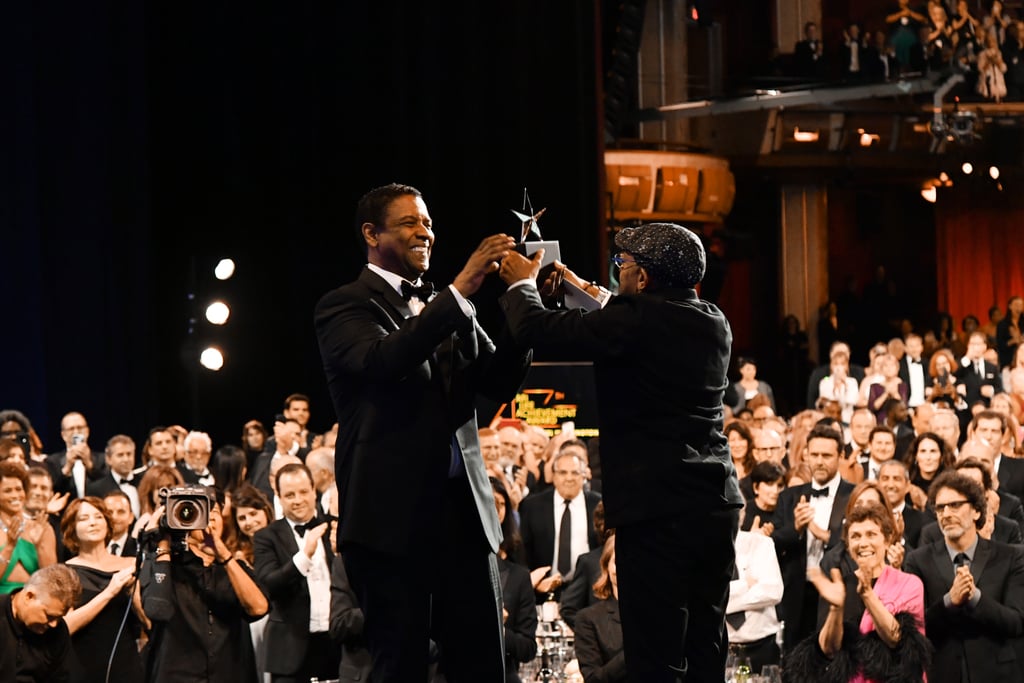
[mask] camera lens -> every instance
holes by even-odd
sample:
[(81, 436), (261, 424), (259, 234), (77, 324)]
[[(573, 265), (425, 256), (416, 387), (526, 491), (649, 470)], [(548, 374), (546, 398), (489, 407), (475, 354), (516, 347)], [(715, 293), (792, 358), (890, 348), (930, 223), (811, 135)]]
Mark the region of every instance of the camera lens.
[(188, 500), (183, 500), (176, 504), (171, 512), (172, 518), (175, 522), (183, 527), (190, 527), (200, 515), (200, 511), (198, 506), (195, 502)]

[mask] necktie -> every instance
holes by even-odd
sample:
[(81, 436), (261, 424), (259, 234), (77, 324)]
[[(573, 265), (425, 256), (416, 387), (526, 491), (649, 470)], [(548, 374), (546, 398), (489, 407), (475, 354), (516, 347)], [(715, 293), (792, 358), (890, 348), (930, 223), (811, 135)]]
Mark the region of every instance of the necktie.
[(954, 558), (954, 567), (958, 568), (962, 566), (969, 566), (970, 561), (966, 553), (960, 553), (957, 554)]
[(403, 280), (401, 284), (401, 290), (403, 299), (407, 301), (414, 296), (418, 298), (425, 304), (433, 294), (433, 287), (432, 283), (425, 281), (421, 281), (421, 285), (415, 285), (407, 281)]
[(119, 544), (116, 542), (112, 542), (109, 548), (109, 552), (113, 555), (118, 555), (119, 553)]
[(563, 576), (567, 576), (571, 571), (571, 531), (572, 521), (571, 519), (570, 500), (564, 500), (565, 507), (560, 522), (558, 555), (557, 562), (557, 569)]
[(812, 487), (810, 491), (810, 497), (824, 497), (828, 495), (828, 487), (818, 488)]

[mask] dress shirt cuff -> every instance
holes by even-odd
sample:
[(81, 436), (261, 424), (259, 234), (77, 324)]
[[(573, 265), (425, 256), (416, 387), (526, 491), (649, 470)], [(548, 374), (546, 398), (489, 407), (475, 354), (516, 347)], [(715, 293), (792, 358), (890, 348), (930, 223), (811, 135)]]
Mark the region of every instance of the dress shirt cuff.
[(451, 283), (448, 287), (453, 294), (460, 308), (467, 318), (475, 317), (475, 308), (471, 302), (467, 299), (455, 288)]
[(292, 562), (303, 576), (308, 576), (312, 565), (312, 559), (310, 558), (300, 549), (292, 558)]
[(514, 282), (509, 285), (508, 290), (509, 291), (515, 288), (523, 286), (533, 286), (536, 290), (536, 281), (531, 278), (525, 278)]

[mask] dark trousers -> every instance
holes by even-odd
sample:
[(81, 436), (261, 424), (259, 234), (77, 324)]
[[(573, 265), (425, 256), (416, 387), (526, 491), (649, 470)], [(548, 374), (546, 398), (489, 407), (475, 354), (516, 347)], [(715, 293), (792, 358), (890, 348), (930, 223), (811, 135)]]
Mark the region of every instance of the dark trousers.
[(502, 606), (496, 557), (487, 544), (466, 477), (447, 480), (443, 506), (443, 524), (424, 545), (429, 551), (399, 557), (354, 544), (343, 545), (341, 552), (352, 587), (365, 615), (364, 635), (374, 663), (371, 678), (376, 683), (404, 683), (427, 680), (431, 638), (437, 645), (441, 669), (448, 683), (504, 680)]
[(327, 632), (310, 634), (305, 658), (299, 671), (291, 675), (272, 674), (271, 679), (273, 683), (307, 683), (314, 677), (324, 680), (335, 679), (338, 675), (340, 660), (340, 650), (333, 642)]
[(739, 525), (739, 511), (734, 509), (705, 513), (695, 513), (616, 528), (616, 564), (625, 661), (631, 683), (699, 683), (723, 680), (728, 647), (725, 614), (735, 555), (734, 543)]

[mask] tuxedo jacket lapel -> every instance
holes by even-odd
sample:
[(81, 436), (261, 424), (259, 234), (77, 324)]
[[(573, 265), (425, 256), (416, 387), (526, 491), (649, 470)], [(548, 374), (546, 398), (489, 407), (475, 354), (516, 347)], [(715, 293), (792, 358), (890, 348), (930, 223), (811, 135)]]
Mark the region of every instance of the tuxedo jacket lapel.
[(979, 538), (974, 558), (970, 565), (970, 571), (976, 583), (984, 572), (987, 563), (991, 556), (991, 549), (985, 539)]

